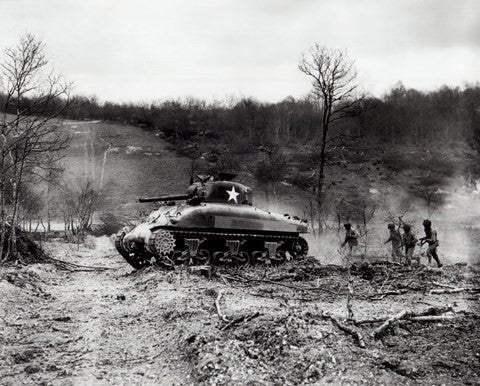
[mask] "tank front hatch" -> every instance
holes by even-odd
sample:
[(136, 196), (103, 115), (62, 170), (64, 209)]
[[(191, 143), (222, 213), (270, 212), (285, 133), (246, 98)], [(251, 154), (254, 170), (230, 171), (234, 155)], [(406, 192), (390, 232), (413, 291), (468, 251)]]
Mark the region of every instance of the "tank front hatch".
[(223, 203), (235, 205), (252, 205), (252, 194), (251, 189), (239, 183), (227, 181), (216, 181), (212, 182), (206, 194), (204, 202), (213, 203)]

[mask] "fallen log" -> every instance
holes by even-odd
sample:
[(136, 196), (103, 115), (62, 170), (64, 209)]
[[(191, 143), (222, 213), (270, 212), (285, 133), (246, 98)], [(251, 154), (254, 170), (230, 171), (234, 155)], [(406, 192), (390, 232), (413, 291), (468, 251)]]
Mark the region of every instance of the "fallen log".
[(46, 261), (46, 262), (51, 263), (55, 265), (61, 269), (72, 271), (82, 271), (86, 272), (91, 271), (99, 271), (112, 270), (116, 270), (116, 268), (108, 267), (94, 266), (90, 266), (82, 265), (57, 259), (49, 257)]
[[(453, 311), (453, 307), (450, 305), (443, 307), (429, 307), (428, 309), (421, 311), (408, 311), (404, 310), (398, 313), (392, 317), (385, 320), (381, 326), (374, 330), (373, 335), (376, 339), (384, 335), (385, 331), (395, 323), (402, 320), (421, 321), (434, 321), (445, 320), (450, 319), (444, 316), (442, 318), (434, 318), (439, 316), (444, 313), (448, 312)], [(375, 320), (371, 320), (355, 322), (355, 324), (359, 324), (381, 322), (380, 318)]]
[(404, 289), (400, 290), (394, 291), (389, 291), (381, 293), (377, 293), (370, 296), (370, 300), (381, 300), (385, 298), (387, 296), (398, 295), (402, 295), (408, 292), (408, 290)]
[(445, 288), (454, 289), (459, 288), (451, 285), (450, 285), (437, 282), (432, 282), (432, 284), (437, 286)]
[(454, 319), (458, 316), (454, 315), (434, 315), (430, 316), (419, 316), (411, 317), (409, 320), (421, 322), (434, 322), (450, 320)]
[(247, 322), (261, 315), (259, 312), (256, 312), (248, 315), (244, 315), (236, 318), (232, 320), (221, 328), (220, 330), (223, 331), (231, 327), (236, 324), (243, 322)]
[(392, 317), (386, 320), (381, 326), (374, 330), (373, 335), (373, 337), (378, 339), (379, 338), (384, 335), (385, 331), (389, 328), (395, 323), (410, 316), (411, 312), (404, 310), (403, 310)]
[[(452, 315), (432, 315), (430, 316), (427, 315), (423, 316), (413, 316), (409, 318), (406, 318), (405, 321), (433, 322), (438, 321), (455, 319), (458, 316)], [(376, 319), (371, 319), (367, 320), (355, 321), (354, 324), (357, 325), (370, 324), (383, 323), (388, 319), (386, 318), (380, 318)], [(398, 322), (402, 322), (401, 320)]]
[(447, 312), (453, 312), (453, 306), (451, 305), (446, 305), (448, 306), (440, 307), (430, 307), (425, 310), (421, 311), (415, 311), (411, 312), (412, 316), (415, 317), (431, 315), (439, 315), (443, 314)]
[(453, 288), (455, 289), (450, 289), (434, 290), (430, 290), (429, 293), (430, 295), (435, 294), (447, 294), (458, 293), (463, 292), (469, 290), (465, 288)]

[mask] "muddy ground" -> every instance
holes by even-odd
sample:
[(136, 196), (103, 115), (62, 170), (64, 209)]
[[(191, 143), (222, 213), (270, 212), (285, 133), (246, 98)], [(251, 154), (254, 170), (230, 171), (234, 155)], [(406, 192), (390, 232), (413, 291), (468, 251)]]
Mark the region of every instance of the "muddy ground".
[[(480, 265), (449, 265), (440, 270), (421, 266), (410, 270), (388, 263), (356, 264), (352, 267), (354, 298), (352, 302), (355, 322), (346, 322), (347, 271), (342, 267), (322, 265), (312, 258), (287, 263), (280, 267), (251, 267), (213, 270), (210, 278), (183, 268), (172, 271), (151, 267), (135, 272), (115, 252), (109, 240), (104, 237), (77, 250), (76, 246), (58, 241), (48, 243), (47, 248), (56, 258), (85, 266), (81, 267), (60, 263), (0, 268), (0, 385), (164, 384), (169, 385), (200, 384), (230, 385), (297, 384), (406, 384), (480, 384), (480, 328), (479, 309)], [(371, 334), (382, 322), (360, 323), (369, 320), (390, 317), (403, 310), (421, 312), (430, 308), (451, 306), (452, 310), (442, 314), (449, 319), (433, 322), (405, 320), (395, 324), (376, 340)], [(366, 348), (352, 335), (341, 330), (331, 317), (362, 335)], [(468, 290), (450, 294), (430, 294), (431, 290), (449, 289), (445, 285)]]

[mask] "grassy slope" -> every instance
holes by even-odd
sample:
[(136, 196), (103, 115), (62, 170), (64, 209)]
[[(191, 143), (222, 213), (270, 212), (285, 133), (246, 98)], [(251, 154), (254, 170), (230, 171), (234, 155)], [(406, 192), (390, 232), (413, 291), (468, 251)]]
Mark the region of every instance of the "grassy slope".
[(106, 206), (111, 209), (119, 210), (125, 213), (134, 213), (143, 207), (135, 203), (139, 197), (163, 194), (183, 193), (189, 181), (190, 159), (183, 157), (178, 157), (170, 145), (153, 134), (138, 128), (130, 126), (100, 122), (75, 122), (69, 121), (64, 125), (73, 135), (73, 139), (69, 153), (64, 161), (68, 177), (73, 181), (86, 176), (94, 179), (100, 185), (101, 170), (106, 150), (112, 145), (105, 162), (104, 181), (104, 186), (106, 190)]

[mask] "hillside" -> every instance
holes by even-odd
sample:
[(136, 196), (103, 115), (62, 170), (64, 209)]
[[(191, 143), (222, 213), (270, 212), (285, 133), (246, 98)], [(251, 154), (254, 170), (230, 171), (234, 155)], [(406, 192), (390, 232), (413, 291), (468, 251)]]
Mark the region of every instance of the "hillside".
[(161, 193), (169, 194), (183, 192), (189, 181), (189, 174), (190, 162), (188, 158), (177, 156), (173, 147), (153, 134), (137, 127), (93, 121), (88, 122), (74, 121), (65, 121), (64, 126), (68, 133), (73, 137), (69, 151), (63, 162), (68, 178), (73, 181), (85, 177), (93, 179), (100, 188), (102, 176), (102, 167), (104, 168), (103, 187), (106, 191), (106, 208), (132, 214), (141, 208), (137, 203), (139, 197), (157, 195)]

